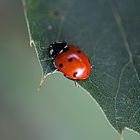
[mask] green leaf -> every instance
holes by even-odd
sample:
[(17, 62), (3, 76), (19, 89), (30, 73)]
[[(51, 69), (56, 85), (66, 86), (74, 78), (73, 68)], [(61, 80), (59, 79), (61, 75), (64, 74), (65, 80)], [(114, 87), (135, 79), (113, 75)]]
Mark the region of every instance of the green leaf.
[(25, 15), (30, 27), (30, 33), (35, 45), (35, 47), (43, 72), (43, 76), (54, 71), (54, 68), (48, 56), (48, 46), (55, 41), (65, 41), (76, 45), (82, 49), (88, 56), (91, 61), (91, 64), (95, 64), (96, 70), (92, 69), (89, 78), (85, 80), (78, 81), (79, 84), (88, 91), (93, 98), (98, 102), (113, 127), (121, 134), (124, 128), (126, 127), (140, 133), (140, 6), (140, 0), (26, 0)]

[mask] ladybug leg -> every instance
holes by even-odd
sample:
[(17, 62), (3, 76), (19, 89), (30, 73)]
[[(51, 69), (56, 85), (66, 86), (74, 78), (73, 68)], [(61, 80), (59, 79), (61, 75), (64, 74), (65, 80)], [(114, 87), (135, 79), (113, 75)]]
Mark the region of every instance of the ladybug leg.
[(52, 73), (54, 73), (58, 71), (60, 71), (56, 68)]
[(41, 62), (50, 60), (51, 62), (51, 59), (49, 57), (48, 59), (44, 58), (45, 59), (40, 59)]
[(79, 85), (77, 81), (75, 79), (74, 82), (75, 86), (79, 88)]
[(68, 77), (64, 74), (63, 74), (66, 78), (71, 79)]
[(76, 87), (80, 87), (79, 86), (76, 80), (74, 80), (68, 77), (64, 74), (63, 74), (65, 77), (71, 80), (73, 80)]
[(76, 87), (79, 87), (77, 82), (74, 80), (74, 83)]
[(52, 57), (51, 62), (56, 69), (58, 70), (56, 66), (53, 58)]

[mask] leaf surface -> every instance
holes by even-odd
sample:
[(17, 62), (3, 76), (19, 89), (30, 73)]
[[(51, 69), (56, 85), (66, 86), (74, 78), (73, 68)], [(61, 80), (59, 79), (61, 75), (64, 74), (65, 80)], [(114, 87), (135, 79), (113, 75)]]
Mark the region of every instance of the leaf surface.
[(48, 53), (48, 48), (50, 44), (56, 41), (66, 41), (71, 44), (75, 44), (85, 52), (89, 58), (92, 64), (95, 64), (96, 70), (92, 69), (89, 78), (78, 82), (81, 86), (87, 90), (90, 94), (99, 104), (113, 127), (121, 134), (124, 128), (126, 127), (140, 133), (140, 7), (140, 1), (138, 0), (93, 0), (26, 0), (25, 14), (27, 17), (27, 23), (29, 23), (31, 37), (34, 41), (36, 50), (43, 72), (44, 76), (54, 71), (54, 67), (49, 58)]

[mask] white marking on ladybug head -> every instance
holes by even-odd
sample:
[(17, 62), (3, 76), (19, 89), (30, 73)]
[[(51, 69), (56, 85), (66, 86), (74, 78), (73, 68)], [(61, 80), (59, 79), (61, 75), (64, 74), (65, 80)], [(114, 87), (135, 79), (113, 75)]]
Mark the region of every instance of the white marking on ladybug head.
[(58, 53), (62, 53), (63, 52), (63, 48), (62, 50)]
[(53, 51), (53, 49), (50, 50), (50, 55), (52, 55)]
[(68, 46), (67, 45), (63, 48), (67, 48)]

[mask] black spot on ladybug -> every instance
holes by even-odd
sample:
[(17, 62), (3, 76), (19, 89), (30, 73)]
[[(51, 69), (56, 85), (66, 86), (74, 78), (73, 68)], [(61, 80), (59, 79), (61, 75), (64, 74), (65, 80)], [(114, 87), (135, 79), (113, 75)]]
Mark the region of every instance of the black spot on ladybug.
[(69, 58), (68, 61), (70, 62), (74, 59), (71, 58)]
[(81, 51), (79, 50), (76, 52), (81, 53)]
[(62, 68), (63, 66), (62, 62), (61, 64), (60, 62), (59, 67)]
[(74, 72), (73, 75), (75, 78), (77, 74), (77, 72)]
[(69, 49), (69, 47), (67, 47), (63, 49), (63, 52), (67, 52)]

